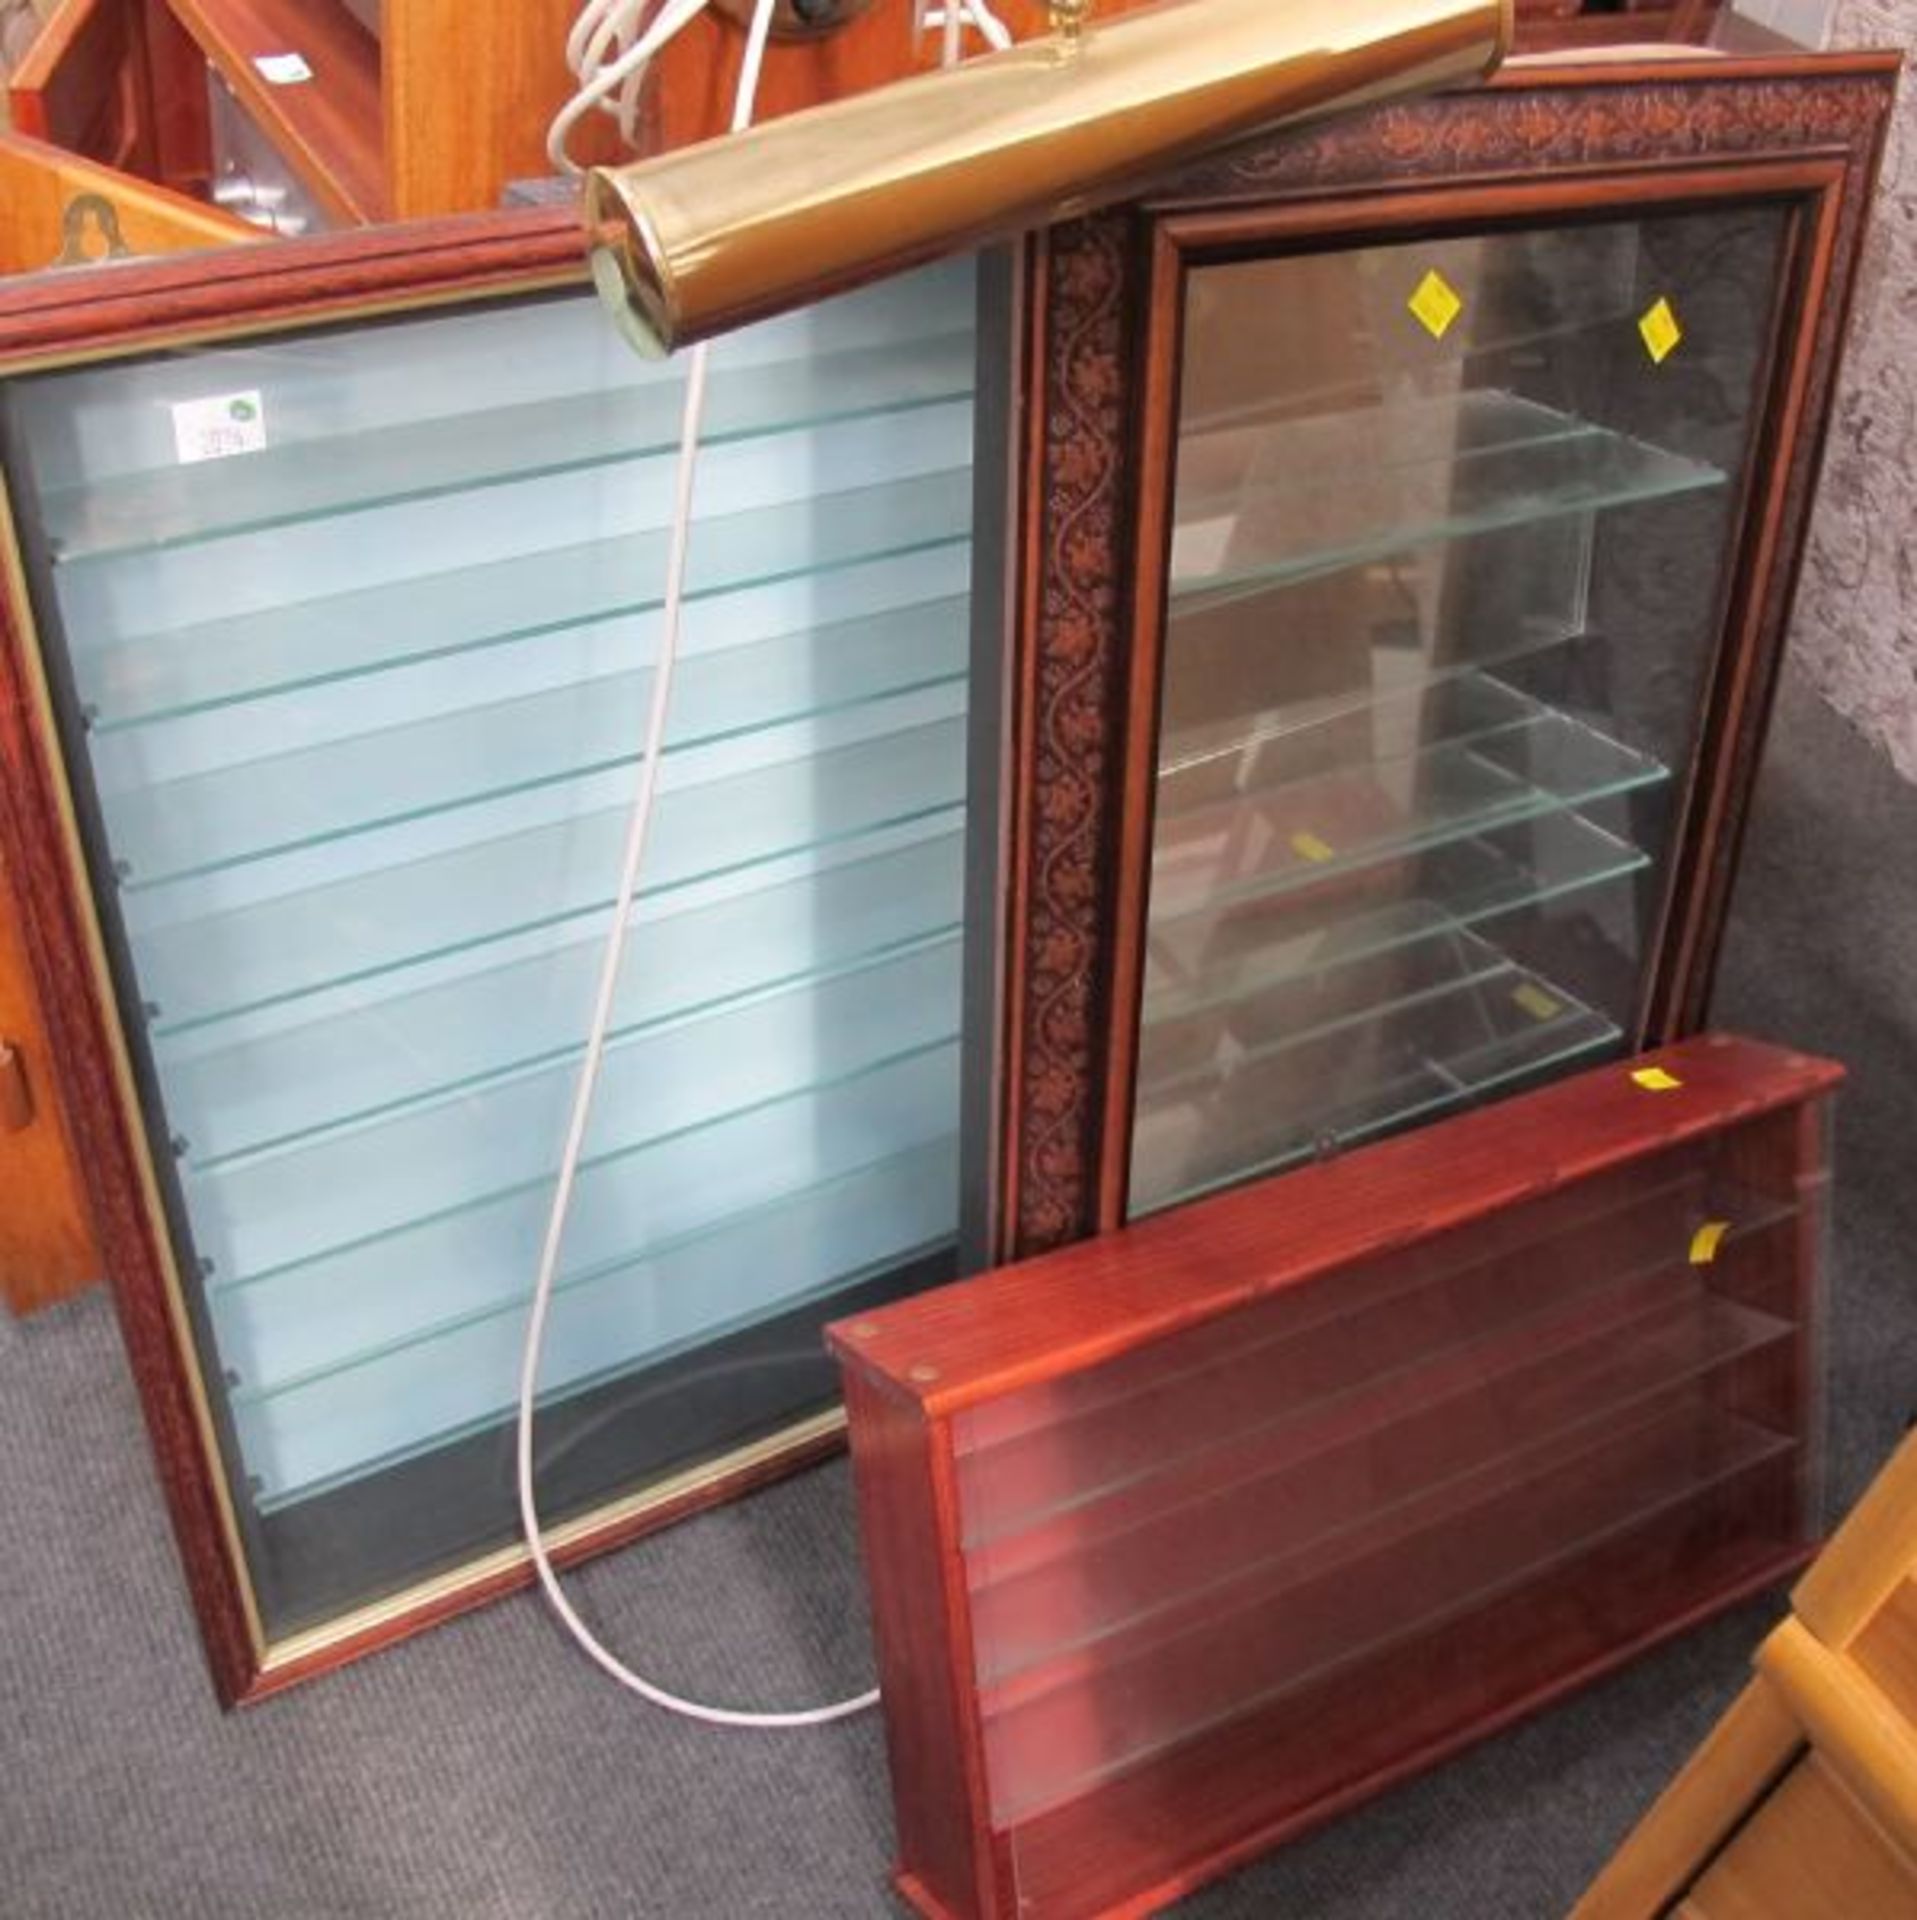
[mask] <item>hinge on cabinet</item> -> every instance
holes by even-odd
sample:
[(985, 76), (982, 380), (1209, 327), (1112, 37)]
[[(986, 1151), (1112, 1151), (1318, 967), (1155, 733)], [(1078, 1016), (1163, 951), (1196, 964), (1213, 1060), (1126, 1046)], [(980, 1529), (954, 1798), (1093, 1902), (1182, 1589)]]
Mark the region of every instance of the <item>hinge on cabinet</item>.
[(22, 1053), (11, 1043), (0, 1039), (0, 1131), (17, 1132), (26, 1129), (34, 1119), (34, 1103)]

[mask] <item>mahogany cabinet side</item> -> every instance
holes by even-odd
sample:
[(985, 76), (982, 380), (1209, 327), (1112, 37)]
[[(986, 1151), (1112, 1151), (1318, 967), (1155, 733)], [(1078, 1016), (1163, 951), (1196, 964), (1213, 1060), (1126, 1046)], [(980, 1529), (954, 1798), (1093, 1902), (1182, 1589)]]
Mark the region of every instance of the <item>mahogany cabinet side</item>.
[(974, 1684), (964, 1660), (970, 1641), (947, 1428), (862, 1370), (857, 1324), (832, 1336), (843, 1366), (863, 1553), (871, 1599), (898, 1838), (900, 1891), (921, 1913), (984, 1914), (1000, 1910), (984, 1798), (982, 1749)]

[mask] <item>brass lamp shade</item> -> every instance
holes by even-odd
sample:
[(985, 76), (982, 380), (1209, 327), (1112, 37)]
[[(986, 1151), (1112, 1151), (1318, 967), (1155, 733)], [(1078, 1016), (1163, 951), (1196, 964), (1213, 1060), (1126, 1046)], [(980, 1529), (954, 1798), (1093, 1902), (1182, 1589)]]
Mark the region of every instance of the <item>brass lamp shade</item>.
[(1120, 197), (1152, 173), (1195, 152), (1276, 124), (1489, 74), (1509, 50), (1514, 0), (1180, 0), (1103, 25), (1067, 26), (1055, 35), (657, 158), (591, 173), (585, 196), (595, 278), (638, 346), (657, 354), (1007, 233), (1085, 212)]

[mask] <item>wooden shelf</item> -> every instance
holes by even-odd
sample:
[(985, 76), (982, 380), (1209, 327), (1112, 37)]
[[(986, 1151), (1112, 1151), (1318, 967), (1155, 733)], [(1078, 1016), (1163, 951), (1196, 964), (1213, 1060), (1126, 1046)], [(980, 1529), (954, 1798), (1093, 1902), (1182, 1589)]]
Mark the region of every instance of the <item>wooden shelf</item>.
[[(303, 183), (330, 215), (346, 223), (374, 223), (390, 217), (394, 210), (387, 185), (379, 43), (339, 0), (168, 0), (206, 56)], [(259, 60), (296, 54), (311, 68), (312, 79), (283, 85), (270, 82), (259, 69)]]

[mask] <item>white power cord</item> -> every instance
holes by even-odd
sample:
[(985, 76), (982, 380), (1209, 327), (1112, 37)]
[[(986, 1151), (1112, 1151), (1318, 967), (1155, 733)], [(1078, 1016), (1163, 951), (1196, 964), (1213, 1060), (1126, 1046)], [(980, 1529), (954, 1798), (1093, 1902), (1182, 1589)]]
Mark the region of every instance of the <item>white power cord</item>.
[[(581, 171), (567, 151), (572, 130), (589, 114), (599, 110), (615, 117), (626, 145), (636, 145), (640, 100), (648, 67), (666, 45), (711, 4), (711, 0), (586, 0), (568, 36), (564, 56), (580, 87), (551, 122), (546, 147), (555, 170), (572, 175)], [(1012, 46), (1012, 36), (988, 0), (948, 0), (936, 6), (929, 0), (913, 0), (915, 31), (943, 30), (943, 64), (952, 65), (962, 56), (965, 29), (975, 30), (994, 51)]]
[[(790, 1711), (759, 1711), (716, 1707), (679, 1696), (627, 1667), (595, 1636), (566, 1597), (545, 1540), (535, 1497), (534, 1438), (537, 1390), (550, 1309), (579, 1164), (603, 1063), (652, 820), (681, 636), (698, 449), (704, 416), (710, 350), (700, 342), (689, 357), (661, 624), (646, 729), (610, 930), (603, 953), (594, 1009), (563, 1148), (531, 1300), (517, 1399), (516, 1484), (522, 1532), (545, 1598), (574, 1640), (612, 1680), (662, 1709), (708, 1724), (760, 1731), (818, 1726), (863, 1712), (878, 1703), (877, 1689), (824, 1707)], [(564, 165), (564, 138), (578, 118), (624, 86), (635, 90), (653, 54), (705, 6), (708, 0), (667, 0), (643, 32), (637, 26), (648, 0), (589, 0), (567, 48), (576, 70), (596, 64), (597, 75), (553, 123), (551, 139), (556, 163)], [(756, 0), (731, 123), (740, 132), (752, 119), (775, 0)], [(935, 19), (946, 31), (949, 62), (966, 17), (996, 45), (1005, 30), (982, 0), (957, 0)], [(604, 56), (616, 40), (622, 51), (608, 62)]]

